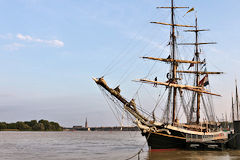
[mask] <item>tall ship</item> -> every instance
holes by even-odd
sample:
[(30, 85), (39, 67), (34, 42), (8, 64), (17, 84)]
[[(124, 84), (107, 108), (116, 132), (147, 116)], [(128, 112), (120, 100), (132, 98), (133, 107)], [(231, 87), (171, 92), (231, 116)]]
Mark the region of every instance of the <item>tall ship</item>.
[[(122, 94), (119, 86), (111, 88), (105, 80), (105, 77), (97, 78), (92, 78), (104, 93), (118, 108), (129, 115), (140, 130), (142, 135), (146, 137), (148, 145), (151, 150), (158, 149), (186, 149), (188, 142), (209, 143), (214, 143), (226, 141), (227, 135), (222, 130), (218, 121), (214, 113), (214, 109), (212, 100), (212, 96), (221, 96), (218, 94), (212, 93), (209, 84), (208, 76), (221, 74), (224, 72), (209, 72), (206, 68), (206, 59), (201, 58), (201, 50), (199, 46), (211, 44), (215, 44), (215, 42), (199, 42), (199, 33), (202, 32), (209, 31), (206, 29), (200, 29), (198, 26), (198, 20), (196, 16), (194, 25), (178, 24), (176, 22), (176, 10), (181, 9), (186, 9), (186, 14), (194, 10), (194, 8), (175, 6), (174, 0), (170, 0), (170, 5), (163, 7), (156, 7), (162, 9), (166, 9), (170, 11), (170, 23), (156, 22), (150, 22), (152, 23), (171, 27), (170, 28), (170, 37), (168, 45), (170, 47), (169, 52), (169, 56), (166, 58), (145, 56), (140, 58), (151, 61), (155, 63), (165, 63), (170, 66), (168, 71), (164, 77), (156, 77), (151, 79), (143, 78), (135, 80), (133, 81), (144, 85), (148, 85), (153, 89), (156, 87), (161, 88), (165, 94), (165, 98), (158, 100), (156, 107), (159, 105), (163, 106), (161, 115), (157, 116), (154, 109), (153, 111), (148, 111), (144, 110), (144, 106), (141, 106), (135, 102), (135, 99), (127, 99)], [(194, 38), (194, 42), (178, 43), (178, 28), (185, 28), (184, 32), (192, 32)], [(193, 54), (191, 59), (181, 59), (183, 53), (179, 53), (178, 46), (181, 45), (194, 46)], [(179, 112), (180, 108), (185, 116), (183, 122), (179, 117)], [(166, 79), (162, 82), (157, 79)], [(204, 113), (204, 117), (199, 113)], [(201, 112), (200, 110), (205, 110)]]

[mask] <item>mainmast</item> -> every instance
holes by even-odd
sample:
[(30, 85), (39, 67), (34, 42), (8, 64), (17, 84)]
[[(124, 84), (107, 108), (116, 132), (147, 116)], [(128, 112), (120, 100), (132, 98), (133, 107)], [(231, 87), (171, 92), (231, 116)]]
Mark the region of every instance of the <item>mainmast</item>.
[[(196, 42), (195, 47), (195, 51), (196, 61), (199, 61), (200, 60), (199, 55), (198, 39), (198, 31), (197, 16), (195, 22), (196, 23), (195, 32), (196, 30), (195, 35), (196, 36), (195, 39), (196, 37), (195, 42)], [(197, 118), (196, 123), (199, 124), (200, 114), (200, 103), (201, 93), (199, 92), (197, 92)], [(199, 73), (199, 66), (200, 65), (196, 64), (196, 72), (197, 70), (196, 77), (196, 86), (199, 86), (200, 77), (198, 71)]]
[[(176, 43), (175, 30), (174, 11), (174, 0), (171, 0), (171, 25), (172, 23), (171, 28), (171, 47), (172, 45), (171, 53), (172, 51), (171, 56), (173, 60), (174, 60), (172, 64), (172, 79), (173, 83), (176, 83), (177, 81), (176, 77), (177, 63), (175, 60), (176, 56)], [(176, 103), (177, 88), (174, 87), (173, 90), (173, 103), (172, 118), (172, 122), (174, 125), (175, 119)]]
[[(199, 45), (202, 44), (206, 44), (204, 43), (199, 43), (198, 40), (198, 36), (199, 38), (198, 33), (201, 31), (208, 31), (206, 30), (199, 30), (198, 27), (198, 21), (196, 16), (195, 23), (195, 30), (186, 30), (186, 32), (195, 32), (195, 43), (183, 43), (179, 45), (195, 45), (195, 59), (196, 61), (200, 61), (199, 52)], [(200, 79), (200, 74), (199, 65), (200, 64), (196, 63), (195, 68), (195, 72), (188, 72), (186, 71), (181, 73), (194, 73), (196, 76), (196, 80), (195, 82), (197, 87), (201, 87), (199, 83)], [(199, 124), (200, 116), (200, 105), (201, 101), (200, 103), (201, 95), (202, 95), (201, 92), (196, 92), (197, 96), (197, 106), (196, 119), (196, 123)], [(205, 43), (208, 44), (210, 43)]]
[[(198, 33), (202, 31), (208, 31), (210, 30), (202, 29), (198, 29), (198, 20), (196, 16), (195, 23), (195, 30), (186, 30), (186, 32), (195, 32), (195, 43), (181, 43), (178, 45), (194, 45), (195, 47), (195, 61), (200, 61), (200, 58), (199, 45), (212, 44), (216, 44), (215, 42), (199, 43), (199, 35)], [(200, 82), (200, 75), (204, 74), (208, 75), (209, 74), (222, 74), (223, 72), (205, 72), (200, 71), (199, 67), (199, 63), (196, 63), (195, 67), (195, 71), (178, 71), (181, 73), (194, 73), (196, 76), (196, 80), (195, 82), (197, 87), (203, 87), (202, 84), (198, 83)], [(197, 96), (197, 106), (196, 119), (196, 123), (199, 124), (200, 120), (200, 106), (201, 102), (200, 101), (202, 94), (201, 92), (196, 92)]]

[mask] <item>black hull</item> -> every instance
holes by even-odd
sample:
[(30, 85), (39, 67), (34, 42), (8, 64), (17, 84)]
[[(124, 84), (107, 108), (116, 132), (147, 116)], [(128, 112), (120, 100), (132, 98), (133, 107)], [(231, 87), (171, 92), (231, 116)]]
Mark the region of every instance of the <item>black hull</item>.
[(169, 136), (169, 134), (165, 132), (157, 133), (153, 133), (145, 132), (147, 133), (142, 132), (142, 135), (146, 137), (148, 145), (151, 150), (160, 149), (186, 149), (186, 143), (185, 134), (181, 132), (173, 130), (168, 130), (172, 133)]

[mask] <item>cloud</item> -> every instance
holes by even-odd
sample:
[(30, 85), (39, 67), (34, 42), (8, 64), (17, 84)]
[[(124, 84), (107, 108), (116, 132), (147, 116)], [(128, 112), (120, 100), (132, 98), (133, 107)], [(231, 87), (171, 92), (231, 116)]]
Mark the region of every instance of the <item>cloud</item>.
[(20, 49), (21, 48), (25, 47), (25, 45), (18, 43), (11, 43), (13, 44), (8, 44), (4, 46), (4, 49), (10, 51), (15, 51)]
[(13, 37), (13, 35), (9, 33), (7, 34), (0, 34), (0, 39), (12, 39)]
[(32, 41), (33, 40), (31, 36), (27, 35), (25, 36), (21, 34), (17, 34), (16, 38), (17, 37), (19, 39), (23, 40), (27, 40)]
[(64, 42), (63, 42), (59, 40), (45, 40), (37, 38), (33, 38), (32, 36), (28, 35), (17, 34), (17, 35), (16, 37), (21, 40), (33, 42), (42, 43), (52, 46), (57, 47), (62, 47), (64, 46)]

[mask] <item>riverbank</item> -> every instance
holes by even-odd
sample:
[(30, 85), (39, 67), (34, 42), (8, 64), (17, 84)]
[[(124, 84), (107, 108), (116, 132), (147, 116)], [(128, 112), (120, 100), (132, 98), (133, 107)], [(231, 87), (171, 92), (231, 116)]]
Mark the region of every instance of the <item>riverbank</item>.
[(43, 120), (44, 119), (37, 121), (38, 120), (24, 121), (25, 122), (20, 121), (13, 123), (0, 122), (0, 131), (63, 131), (63, 127), (61, 127), (58, 123), (54, 122), (50, 122), (47, 120)]

